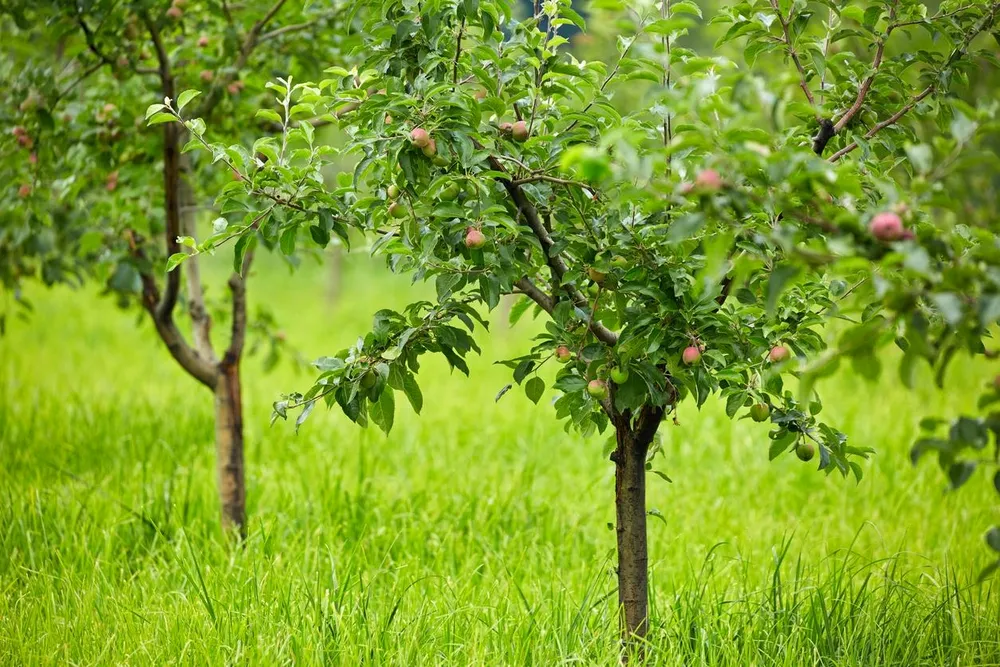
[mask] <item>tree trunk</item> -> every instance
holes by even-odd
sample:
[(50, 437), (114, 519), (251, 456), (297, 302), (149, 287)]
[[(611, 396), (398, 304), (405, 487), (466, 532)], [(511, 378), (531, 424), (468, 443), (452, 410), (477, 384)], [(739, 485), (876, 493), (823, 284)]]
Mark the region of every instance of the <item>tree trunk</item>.
[(616, 466), (616, 506), (619, 598), (623, 640), (627, 652), (633, 649), (641, 653), (643, 640), (648, 631), (648, 555), (645, 494), (645, 461), (650, 440), (633, 430), (627, 418), (616, 423), (617, 448), (612, 456)]
[(221, 504), (222, 524), (226, 533), (236, 531), (242, 541), (246, 536), (246, 520), (244, 468), (244, 448), (241, 385), (238, 363), (229, 364), (225, 363), (219, 365), (220, 372), (215, 390), (215, 424), (217, 455), (218, 488)]

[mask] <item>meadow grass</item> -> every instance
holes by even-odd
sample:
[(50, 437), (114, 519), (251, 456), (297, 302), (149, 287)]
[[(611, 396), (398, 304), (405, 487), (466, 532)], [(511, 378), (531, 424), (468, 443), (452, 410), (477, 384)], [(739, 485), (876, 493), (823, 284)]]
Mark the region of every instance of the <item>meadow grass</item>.
[[(533, 324), (510, 329), (498, 319), (468, 379), (429, 359), (421, 375), (426, 405), (420, 418), (401, 406), (392, 435), (357, 429), (340, 414), (318, 409), (297, 436), (289, 423), (268, 427), (270, 405), (280, 391), (306, 388), (311, 377), (284, 366), (266, 375), (255, 358), (244, 363), (250, 533), (245, 549), (231, 549), (218, 532), (210, 396), (174, 366), (148, 326), (89, 290), (34, 291), (36, 313), (0, 338), (0, 664), (611, 665), (617, 661), (613, 480), (604, 437), (585, 439), (563, 431), (546, 399), (536, 407), (516, 389), (494, 403), (510, 372), (492, 362), (524, 352)], [(848, 373), (822, 384), (828, 419), (859, 443), (878, 449), (861, 484), (824, 474), (788, 455), (768, 463), (766, 425), (729, 420), (713, 400), (702, 412), (683, 404), (677, 425), (662, 426), (665, 457), (658, 462), (674, 483), (650, 477), (652, 598), (651, 665), (1000, 665), (1000, 586), (974, 582), (987, 557), (981, 533), (996, 518), (996, 498), (978, 475), (960, 493), (945, 493), (943, 477), (931, 461), (913, 469), (906, 460), (918, 418), (930, 409), (947, 417), (972, 406), (989, 369), (958, 363), (950, 374), (948, 392), (933, 389), (927, 376), (913, 393), (894, 387), (891, 369), (880, 383), (867, 384)], [(272, 261), (261, 267), (251, 286), (251, 298), (271, 305), (309, 358), (336, 351), (365, 331), (376, 308), (404, 304), (414, 289), (353, 256), (346, 265), (344, 298), (332, 307), (324, 301), (324, 272), (309, 266), (292, 278)]]

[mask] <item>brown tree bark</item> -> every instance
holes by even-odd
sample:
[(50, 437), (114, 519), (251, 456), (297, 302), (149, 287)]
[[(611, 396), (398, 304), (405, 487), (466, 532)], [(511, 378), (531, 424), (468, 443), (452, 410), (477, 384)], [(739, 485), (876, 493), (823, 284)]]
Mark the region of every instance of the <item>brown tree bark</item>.
[(218, 488), (223, 529), (227, 532), (236, 532), (241, 540), (246, 539), (246, 499), (244, 465), (244, 446), (240, 375), (238, 361), (234, 364), (220, 364), (219, 378), (215, 390), (215, 435), (216, 443)]
[(662, 408), (646, 406), (633, 421), (630, 414), (615, 414), (613, 421), (616, 429), (617, 446), (611, 457), (616, 467), (616, 521), (619, 601), (624, 657), (634, 656), (641, 660), (644, 655), (644, 643), (649, 627), (648, 590), (648, 556), (645, 465), (649, 448), (663, 415)]

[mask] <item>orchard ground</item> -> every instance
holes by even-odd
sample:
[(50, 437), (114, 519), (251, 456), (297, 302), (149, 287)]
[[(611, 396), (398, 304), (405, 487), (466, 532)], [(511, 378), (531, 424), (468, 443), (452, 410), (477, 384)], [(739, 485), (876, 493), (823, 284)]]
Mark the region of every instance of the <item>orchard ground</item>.
[[(178, 664), (495, 665), (616, 664), (618, 653), (614, 560), (613, 471), (604, 437), (585, 440), (564, 433), (546, 399), (536, 407), (516, 388), (494, 403), (510, 371), (491, 362), (524, 352), (533, 325), (526, 321), (511, 331), (499, 317), (468, 380), (432, 358), (421, 378), (426, 404), (419, 420), (402, 400), (393, 434), (359, 430), (339, 413), (319, 408), (297, 436), (290, 422), (268, 426), (271, 403), (280, 391), (308, 388), (312, 375), (284, 367), (265, 375), (257, 357), (244, 362), (250, 534), (245, 550), (227, 549), (218, 531), (210, 394), (184, 376), (141, 322), (91, 291), (33, 291), (36, 312), (28, 323), (13, 322), (0, 345), (0, 664)], [(969, 484), (955, 495), (943, 492), (942, 476), (930, 459), (915, 469), (906, 463), (919, 415), (931, 404), (945, 418), (972, 407), (979, 388), (996, 370), (959, 363), (950, 371), (948, 393), (934, 390), (928, 375), (914, 393), (846, 375), (828, 382), (826, 413), (857, 443), (878, 449), (861, 484), (820, 473), (791, 454), (767, 462), (767, 424), (728, 420), (713, 400), (702, 413), (683, 403), (678, 425), (661, 428), (665, 454), (656, 464), (674, 483), (649, 475), (652, 599), (651, 663), (742, 665), (937, 665), (1000, 664), (1000, 582), (975, 585), (976, 573), (989, 559), (980, 536), (997, 511), (988, 484)], [(273, 260), (262, 262), (251, 284), (251, 300), (273, 304), (290, 337), (310, 359), (334, 352), (368, 329), (374, 310), (408, 303), (413, 290), (356, 253), (345, 262), (345, 297), (332, 309), (325, 301), (325, 271), (311, 264), (293, 278)]]

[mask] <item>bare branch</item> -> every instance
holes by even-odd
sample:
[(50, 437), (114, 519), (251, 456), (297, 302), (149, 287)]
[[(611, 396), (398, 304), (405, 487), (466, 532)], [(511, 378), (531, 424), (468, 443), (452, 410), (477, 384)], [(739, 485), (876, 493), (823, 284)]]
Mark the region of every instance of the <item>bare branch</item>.
[(554, 183), (571, 186), (576, 186), (587, 190), (592, 193), (594, 192), (588, 184), (578, 181), (551, 176), (540, 172), (535, 172), (526, 177), (518, 179), (512, 181), (513, 184), (518, 186), (541, 181)]
[[(539, 216), (537, 211), (519, 185), (507, 178), (501, 178), (500, 180), (515, 206), (539, 242), (548, 265), (553, 275), (553, 282), (567, 292), (576, 306), (586, 309), (589, 304), (585, 296), (571, 285), (564, 284), (563, 279), (569, 269), (562, 257), (552, 251), (554, 243)], [(617, 335), (596, 321), (591, 320), (588, 324), (590, 329), (600, 341), (612, 346), (616, 344), (618, 339)], [(492, 169), (496, 171), (506, 173), (504, 167), (496, 157), (490, 155), (489, 160)]]
[(554, 299), (545, 293), (539, 288), (528, 278), (524, 277), (516, 282), (515, 285), (519, 290), (542, 308), (546, 312), (550, 314), (554, 311)]
[(260, 35), (258, 39), (258, 43), (270, 40), (286, 34), (292, 33), (307, 29), (317, 23), (317, 20), (312, 20), (306, 22), (284, 26), (282, 27)]
[[(894, 124), (915, 107), (922, 100), (934, 92), (935, 86), (931, 85), (914, 97), (903, 107), (887, 119), (878, 123), (869, 130), (865, 135), (865, 139), (870, 139), (881, 130)], [(832, 155), (828, 158), (830, 162), (835, 162), (844, 156), (858, 148), (858, 142), (852, 142)]]
[(882, 64), (886, 44), (893, 28), (892, 22), (895, 18), (897, 2), (893, 2), (890, 8), (889, 20), (890, 24), (885, 33), (879, 40), (872, 64), (872, 72), (860, 85), (854, 104), (834, 123), (834, 132), (840, 132), (860, 111)]
[(158, 305), (162, 302), (155, 279), (149, 269), (150, 263), (142, 248), (142, 241), (133, 230), (127, 230), (126, 235), (131, 255), (138, 260), (142, 289), (142, 304), (150, 315), (156, 329), (171, 355), (186, 372), (213, 391), (218, 381), (218, 374), (215, 365), (208, 360), (203, 358), (186, 342), (169, 312), (164, 317), (160, 315)]

